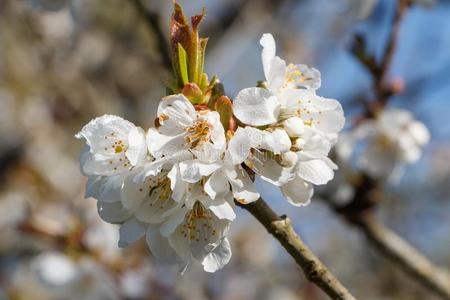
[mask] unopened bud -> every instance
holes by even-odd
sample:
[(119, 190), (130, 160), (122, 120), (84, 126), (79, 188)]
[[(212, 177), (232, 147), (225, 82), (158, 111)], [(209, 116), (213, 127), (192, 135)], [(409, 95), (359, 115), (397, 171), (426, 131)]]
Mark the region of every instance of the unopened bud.
[(182, 90), (183, 95), (187, 97), (191, 103), (196, 104), (203, 104), (203, 98), (204, 100), (203, 94), (201, 90), (196, 83), (188, 83), (186, 84), (185, 84)]
[(287, 133), (290, 137), (297, 137), (301, 136), (304, 132), (304, 123), (302, 119), (298, 117), (293, 117), (289, 118), (283, 122), (283, 126)]
[(405, 87), (405, 83), (403, 79), (399, 77), (397, 77), (392, 80), (391, 85), (390, 87), (393, 94), (398, 94), (404, 91)]
[(297, 161), (298, 158), (296, 153), (292, 151), (287, 151), (289, 152), (282, 153), (281, 156), (281, 160), (280, 164), (285, 167), (291, 167), (295, 165)]
[(303, 149), (303, 147), (304, 147), (306, 143), (304, 139), (302, 138), (297, 138), (293, 144), (294, 148), (298, 149), (299, 150)]

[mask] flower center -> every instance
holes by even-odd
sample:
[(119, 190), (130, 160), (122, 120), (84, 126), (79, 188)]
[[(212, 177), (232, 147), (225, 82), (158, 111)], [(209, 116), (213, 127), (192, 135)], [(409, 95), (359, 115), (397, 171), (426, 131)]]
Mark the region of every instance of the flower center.
[(157, 198), (160, 200), (167, 200), (171, 197), (172, 192), (170, 184), (170, 180), (168, 177), (164, 177), (161, 181), (157, 182), (157, 183), (153, 188), (152, 186), (149, 192), (149, 197), (151, 197), (153, 193), (158, 193)]
[(303, 83), (305, 81), (305, 77), (303, 73), (299, 70), (297, 66), (293, 64), (289, 64), (287, 68), (286, 77), (286, 83), (285, 85), (291, 84), (295, 84), (294, 85)]
[(185, 222), (180, 229), (180, 234), (185, 238), (193, 242), (206, 241), (217, 234), (216, 230), (212, 227), (212, 217), (208, 211), (199, 201), (196, 201), (191, 211), (186, 217)]
[(115, 171), (119, 170), (123, 170), (123, 168), (127, 168), (131, 170), (133, 167), (128, 159), (125, 155), (125, 153), (127, 150), (127, 146), (123, 140), (121, 140), (116, 132), (113, 132), (108, 135), (104, 136), (105, 140), (109, 140), (114, 141), (110, 146), (106, 145), (105, 146), (104, 150), (107, 151), (107, 155), (111, 155), (111, 149), (116, 156), (111, 156), (109, 163), (113, 169)]
[(194, 148), (209, 140), (212, 127), (210, 123), (209, 124), (207, 120), (197, 120), (194, 124), (186, 128), (186, 132), (189, 134), (185, 137), (187, 142), (192, 148)]

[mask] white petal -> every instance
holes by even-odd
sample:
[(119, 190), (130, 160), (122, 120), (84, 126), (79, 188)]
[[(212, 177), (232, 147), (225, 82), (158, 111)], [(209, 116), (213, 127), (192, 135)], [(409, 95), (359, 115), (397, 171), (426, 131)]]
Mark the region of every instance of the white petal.
[(236, 117), (243, 123), (254, 126), (259, 126), (271, 124), (276, 122), (279, 109), (279, 104), (277, 98), (268, 90), (261, 88), (248, 88), (240, 91), (233, 102), (233, 111)]
[(272, 61), (276, 54), (276, 46), (275, 41), (273, 37), (270, 33), (265, 33), (260, 40), (260, 44), (263, 48), (261, 55), (263, 66), (265, 77), (267, 79), (268, 79), (270, 72), (271, 65)]
[(291, 117), (289, 118), (283, 122), (283, 127), (286, 131), (289, 136), (292, 137), (297, 137), (301, 136), (304, 132), (305, 128), (304, 122), (301, 118), (297, 117)]
[(207, 194), (212, 198), (210, 199), (223, 198), (230, 190), (230, 189), (228, 181), (223, 172), (217, 171), (216, 170), (209, 178), (206, 182), (204, 186), (204, 189)]
[(394, 128), (399, 128), (405, 125), (410, 123), (413, 119), (413, 118), (412, 114), (408, 111), (400, 109), (385, 109), (380, 115), (378, 121), (382, 128), (389, 130), (389, 129)]
[(258, 148), (268, 150), (276, 154), (287, 151), (291, 148), (291, 141), (288, 135), (285, 130), (279, 129), (275, 129), (274, 131), (270, 132), (265, 132), (261, 146)]
[(275, 185), (280, 186), (287, 182), (291, 179), (293, 175), (292, 168), (287, 168), (282, 166), (272, 157), (266, 156), (262, 156), (261, 158), (253, 160), (253, 164), (252, 168), (262, 179)]
[(162, 236), (157, 229), (149, 228), (146, 234), (146, 241), (149, 248), (151, 252), (156, 258), (165, 262), (174, 264), (178, 261), (178, 257), (175, 252), (170, 245), (167, 238)]
[(170, 216), (167, 221), (166, 221), (161, 225), (160, 230), (161, 234), (166, 237), (170, 236), (183, 221), (188, 210), (186, 207), (181, 207)]
[(208, 207), (219, 219), (226, 219), (230, 221), (233, 221), (236, 217), (235, 213), (232, 207), (227, 201), (223, 200), (218, 204), (212, 205)]
[(288, 151), (281, 154), (281, 158), (280, 165), (281, 165), (288, 168), (291, 167), (295, 166), (295, 165), (298, 160), (298, 156), (296, 152), (290, 151)]
[(144, 130), (140, 127), (136, 127), (131, 130), (128, 136), (128, 148), (126, 152), (126, 155), (132, 165), (135, 166), (142, 164), (145, 160), (147, 156), (147, 151), (146, 138)]
[(316, 69), (302, 64), (297, 65), (289, 65), (287, 69), (287, 77), (290, 78), (285, 87), (286, 88), (295, 89), (301, 88), (312, 89), (316, 90), (316, 89), (320, 88), (321, 82), (321, 76), (320, 72)]
[(163, 168), (166, 169), (171, 169), (173, 165), (180, 161), (189, 160), (193, 158), (193, 156), (191, 152), (187, 150), (183, 150), (172, 155), (158, 159), (152, 162), (146, 164), (138, 171), (134, 181), (138, 183), (144, 181), (147, 177), (151, 176), (155, 176), (159, 174)]
[(170, 156), (176, 153), (185, 149), (186, 138), (186, 133), (183, 131), (175, 135), (166, 135), (162, 134), (157, 130), (153, 128), (150, 128), (147, 134), (147, 141), (148, 149), (152, 156), (156, 158), (161, 158), (164, 156)]
[(334, 177), (334, 166), (330, 164), (326, 158), (321, 159), (317, 159), (306, 161), (300, 161), (297, 165), (297, 174), (303, 179), (314, 184), (318, 185), (325, 184), (329, 181)]
[(339, 139), (337, 144), (336, 145), (335, 149), (337, 156), (340, 160), (345, 162), (349, 162), (352, 156), (356, 142), (356, 138), (350, 133), (345, 132), (347, 133), (342, 133), (339, 135)]
[(371, 176), (379, 178), (389, 176), (394, 171), (398, 164), (398, 157), (396, 153), (387, 149), (376, 143), (369, 144), (360, 157), (357, 163), (360, 168), (368, 172)]
[(190, 126), (195, 119), (197, 115), (195, 109), (188, 99), (182, 94), (168, 96), (162, 99), (158, 108), (158, 112), (159, 122), (161, 126), (157, 129), (163, 134), (170, 135), (176, 135), (183, 131), (185, 127)]
[(309, 204), (311, 199), (313, 195), (313, 187), (311, 183), (306, 182), (299, 177), (295, 177), (295, 178), (281, 187), (281, 190), (283, 194), (292, 205), (299, 206), (305, 206)]
[(99, 184), (99, 194), (97, 199), (102, 202), (112, 203), (121, 201), (121, 191), (123, 187), (124, 177), (120, 175), (115, 175), (117, 176), (103, 177), (101, 182)]
[(340, 131), (344, 127), (345, 123), (345, 119), (343, 110), (341, 104), (337, 100), (324, 98), (320, 97), (316, 97), (313, 102), (313, 105), (310, 109), (310, 113), (306, 115), (306, 119), (311, 118), (313, 121), (313, 125), (319, 129), (327, 133), (336, 133)]
[(208, 121), (208, 123), (212, 125), (211, 136), (211, 140), (215, 147), (215, 148), (220, 149), (224, 149), (226, 145), (226, 141), (223, 126), (220, 120), (220, 115), (218, 112), (214, 111), (210, 111), (203, 115), (202, 114), (202, 118)]
[(233, 165), (234, 164), (237, 165), (245, 161), (249, 157), (251, 148), (253, 148), (262, 142), (264, 135), (263, 131), (259, 130), (255, 128), (247, 127), (239, 127), (232, 138), (228, 144), (228, 153)]
[(121, 190), (121, 199), (123, 206), (127, 209), (131, 210), (135, 210), (141, 203), (144, 198), (145, 198), (146, 194), (143, 190), (144, 188), (147, 192), (147, 188), (145, 187), (145, 183), (136, 183), (133, 181), (135, 174), (131, 174), (126, 177), (125, 181)]
[(223, 238), (220, 244), (210, 253), (203, 259), (202, 264), (205, 271), (211, 273), (216, 271), (224, 267), (230, 260), (232, 255), (231, 248), (229, 242), (227, 238)]
[(128, 220), (120, 226), (119, 232), (120, 236), (119, 243), (119, 247), (123, 248), (128, 246), (143, 237), (146, 231), (146, 225), (140, 222), (134, 218), (131, 218)]
[(112, 223), (114, 224), (123, 222), (129, 218), (132, 214), (132, 212), (128, 210), (125, 209), (120, 202), (109, 203), (98, 201), (97, 204), (98, 212), (100, 216), (105, 222)]
[(187, 190), (187, 183), (182, 180), (181, 175), (178, 164), (176, 164), (167, 175), (171, 182), (172, 196), (172, 197), (175, 201), (180, 202), (185, 198)]
[(248, 203), (256, 201), (260, 198), (260, 194), (256, 190), (252, 181), (246, 171), (242, 167), (238, 166), (235, 172), (234, 171), (232, 176), (230, 171), (229, 176), (228, 174), (229, 181), (231, 185), (234, 198), (243, 203)]
[(180, 229), (176, 230), (178, 231), (172, 234), (168, 237), (168, 242), (170, 246), (174, 251), (178, 257), (178, 261), (180, 273), (184, 273), (190, 263), (191, 257), (192, 257), (191, 252), (189, 240), (189, 239), (183, 236), (185, 235), (180, 233)]
[(286, 69), (287, 71), (286, 63), (284, 60), (277, 56), (272, 59), (270, 69), (269, 75), (267, 79), (268, 87), (271, 91), (276, 92), (284, 85), (286, 78)]
[(430, 135), (428, 130), (424, 124), (418, 121), (413, 121), (410, 125), (408, 129), (411, 135), (418, 145), (424, 145), (428, 143), (430, 139)]
[(243, 128), (239, 127), (233, 137), (230, 141), (228, 147), (228, 151), (232, 164), (239, 164), (246, 160), (250, 155), (250, 151), (252, 148), (257, 149), (262, 149), (271, 151), (275, 153), (279, 153), (290, 150), (291, 142), (289, 137), (285, 131), (281, 129), (277, 129), (271, 132), (265, 131), (250, 127)]
[(132, 123), (120, 117), (112, 115), (104, 115), (92, 120), (86, 125), (82, 129), (82, 130), (74, 136), (78, 139), (85, 138), (87, 143), (91, 148), (93, 153), (104, 153), (104, 149), (105, 147), (109, 148), (111, 143), (109, 142), (118, 140), (119, 138), (125, 142), (128, 135), (129, 131), (135, 127)]
[(162, 222), (169, 216), (178, 210), (179, 204), (170, 197), (170, 195), (167, 195), (167, 190), (163, 190), (171, 187), (162, 187), (158, 184), (154, 185), (154, 182), (151, 187), (144, 191), (145, 197), (139, 206), (134, 213), (137, 219), (143, 222), (148, 223), (158, 223)]
[(82, 174), (87, 175), (102, 175), (109, 176), (118, 174), (125, 173), (129, 171), (129, 167), (124, 166), (124, 162), (119, 159), (125, 160), (125, 155), (121, 154), (122, 155), (110, 156), (112, 155), (106, 156), (103, 154), (96, 154), (92, 153), (92, 149), (85, 147), (82, 152), (80, 156), (80, 165)]
[(416, 146), (412, 146), (403, 153), (404, 160), (410, 163), (416, 162), (420, 158), (421, 154), (421, 150), (420, 148)]
[(313, 128), (307, 127), (303, 136), (305, 140), (303, 145), (301, 146), (301, 150), (298, 154), (300, 160), (307, 160), (320, 158), (327, 157), (332, 145), (330, 141), (324, 134), (320, 134), (316, 132)]
[(101, 176), (100, 176), (90, 175), (92, 176), (88, 176), (88, 180), (86, 184), (85, 198), (87, 198), (91, 197), (97, 199), (99, 199), (98, 198), (100, 194), (100, 188), (102, 181), (103, 181)]
[[(220, 219), (215, 216), (215, 214), (211, 214), (211, 218), (207, 222), (210, 226), (210, 228), (195, 233), (195, 238), (191, 240), (190, 245), (192, 255), (199, 261), (202, 262), (205, 257), (219, 245), (223, 237), (225, 237), (229, 229), (230, 221), (226, 219)], [(200, 229), (206, 222), (202, 219), (195, 219), (194, 225)]]
[(189, 183), (193, 183), (197, 182), (204, 176), (208, 176), (221, 167), (221, 165), (217, 163), (203, 163), (197, 160), (191, 160), (179, 163), (182, 180)]

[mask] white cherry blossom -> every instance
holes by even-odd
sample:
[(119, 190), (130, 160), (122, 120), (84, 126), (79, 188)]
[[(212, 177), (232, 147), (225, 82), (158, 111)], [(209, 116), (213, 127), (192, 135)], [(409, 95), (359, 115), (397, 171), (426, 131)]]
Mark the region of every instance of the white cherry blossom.
[(415, 162), (420, 158), (422, 147), (427, 144), (430, 138), (429, 131), (423, 123), (414, 119), (411, 113), (407, 111), (399, 109), (386, 109), (378, 115), (375, 120), (367, 120), (351, 132), (343, 135), (339, 142), (337, 149), (341, 159), (349, 161), (354, 153), (354, 150), (360, 143), (363, 148), (362, 152), (357, 161), (358, 167), (365, 171), (370, 175), (377, 178), (388, 178), (395, 181), (401, 176), (404, 164), (410, 164)]
[[(211, 200), (210, 196), (204, 191), (202, 185), (197, 184), (192, 186), (184, 205), (175, 213), (161, 226), (160, 233), (164, 236), (168, 238), (169, 245), (174, 249), (180, 261), (180, 269), (182, 273), (193, 260), (202, 264), (205, 271), (209, 272), (213, 272), (223, 267), (229, 260), (231, 256), (231, 251), (229, 243), (226, 237), (231, 223), (236, 217), (232, 205), (232, 196)], [(152, 250), (152, 245), (151, 241), (154, 237), (154, 233), (151, 230), (146, 237)]]
[(275, 43), (273, 37), (269, 34), (264, 34), (260, 42), (263, 47), (262, 56), (263, 67), (266, 80), (262, 87), (248, 88), (240, 91), (233, 103), (234, 114), (242, 123), (259, 128), (246, 127), (237, 129), (235, 141), (231, 141), (229, 147), (235, 162), (245, 162), (247, 166), (263, 179), (275, 185), (280, 186), (288, 201), (295, 205), (304, 205), (308, 203), (313, 193), (312, 185), (323, 185), (333, 178), (334, 170), (338, 168), (327, 156), (337, 137), (337, 133), (343, 128), (345, 121), (342, 107), (338, 101), (321, 97), (316, 94), (316, 89), (320, 88), (320, 73), (316, 70), (303, 65), (286, 65), (285, 61), (276, 56)]
[(303, 65), (291, 65), (286, 66), (286, 62), (279, 57), (275, 55), (276, 49), (275, 42), (271, 34), (264, 34), (260, 42), (263, 47), (262, 54), (263, 69), (266, 78), (265, 87), (255, 87), (245, 89), (239, 92), (233, 103), (234, 113), (239, 120), (247, 125), (256, 126), (279, 124), (287, 130), (290, 135), (298, 136), (301, 132), (302, 125), (293, 125), (300, 123), (300, 118), (308, 126), (317, 128), (327, 134), (339, 132), (343, 128), (345, 120), (342, 108), (338, 101), (317, 96), (315, 91), (321, 86), (320, 71)]
[(80, 158), (81, 169), (84, 174), (89, 175), (102, 175), (109, 176), (124, 173), (132, 169), (144, 161), (147, 156), (145, 133), (142, 128), (137, 127), (132, 123), (117, 116), (109, 115), (105, 115), (89, 122), (75, 137), (80, 139), (85, 138), (87, 146), (83, 151)]
[(266, 82), (260, 87), (245, 89), (239, 93), (232, 105), (233, 112), (240, 122), (238, 128), (226, 125), (227, 133), (221, 122), (221, 114), (206, 105), (194, 105), (182, 94), (171, 95), (162, 99), (159, 105), (154, 126), (148, 132), (117, 116), (105, 115), (88, 123), (75, 137), (85, 139), (87, 144), (80, 157), (81, 170), (88, 178), (85, 196), (96, 198), (99, 216), (106, 222), (119, 225), (119, 247), (125, 247), (144, 237), (152, 254), (159, 259), (179, 266), (182, 274), (190, 264), (200, 264), (206, 272), (214, 272), (226, 265), (232, 256), (227, 236), (231, 222), (235, 219), (234, 200), (244, 204), (258, 200), (260, 196), (254, 186), (252, 178), (254, 174), (279, 187), (290, 203), (298, 206), (307, 204), (313, 193), (313, 186), (327, 183), (333, 177), (336, 166), (327, 156), (345, 122), (342, 108), (337, 100), (323, 98), (316, 95), (316, 89), (320, 87), (320, 73), (316, 70), (303, 65), (288, 65), (275, 54), (275, 43), (271, 35), (265, 34), (261, 40), (263, 65)]
[(183, 94), (169, 96), (162, 99), (158, 109), (158, 113), (156, 123), (156, 128), (151, 128), (148, 132), (147, 138), (149, 150), (153, 157), (157, 159), (176, 154), (184, 151), (188, 151), (194, 155), (196, 159), (204, 163), (210, 163), (219, 159), (218, 155), (222, 154), (226, 146), (224, 131), (223, 127), (220, 122), (220, 116), (216, 111), (204, 110), (196, 111), (194, 107)]

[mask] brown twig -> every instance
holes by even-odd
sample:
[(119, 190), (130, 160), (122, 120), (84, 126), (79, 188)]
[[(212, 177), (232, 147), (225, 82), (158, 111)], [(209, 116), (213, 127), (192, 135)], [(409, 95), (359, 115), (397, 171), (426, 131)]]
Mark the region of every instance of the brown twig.
[(353, 224), (357, 225), (365, 234), (368, 240), (378, 248), (380, 252), (390, 259), (394, 263), (400, 266), (400, 268), (415, 277), (418, 281), (444, 299), (450, 299), (450, 275), (445, 271), (432, 264), (427, 258), (408, 243), (394, 232), (379, 223), (372, 214), (364, 214), (357, 220), (353, 220)]
[(398, 4), (397, 4), (389, 35), (388, 41), (380, 62), (377, 74), (375, 74), (375, 89), (377, 93), (377, 98), (379, 105), (384, 106), (387, 102), (392, 93), (385, 87), (389, 70), (391, 66), (393, 59), (397, 46), (398, 38), (401, 25), (405, 14), (411, 3), (411, 0), (398, 0)]
[(389, 71), (397, 48), (398, 39), (401, 26), (404, 17), (411, 4), (411, 0), (397, 0), (397, 4), (391, 25), (387, 42), (379, 64), (372, 55), (368, 54), (364, 37), (360, 35), (356, 35), (353, 42), (352, 51), (355, 56), (359, 61), (369, 72), (372, 76), (374, 81), (374, 92), (376, 99), (365, 104), (366, 110), (362, 117), (363, 119), (376, 117), (377, 111), (384, 108), (391, 97), (398, 92), (396, 86), (388, 82)]
[(136, 11), (142, 18), (146, 23), (149, 28), (151, 28), (154, 34), (157, 41), (158, 49), (161, 56), (164, 67), (168, 70), (172, 70), (172, 64), (168, 42), (165, 37), (165, 34), (161, 27), (159, 14), (149, 11), (143, 4), (140, 0), (131, 0), (134, 6)]
[(365, 175), (360, 184), (356, 189), (354, 198), (347, 205), (341, 206), (334, 203), (329, 195), (320, 194), (319, 198), (326, 202), (339, 214), (343, 216), (350, 224), (359, 228), (366, 236), (369, 242), (376, 246), (379, 251), (406, 272), (412, 276), (431, 291), (442, 297), (443, 299), (450, 300), (450, 274), (444, 270), (437, 267), (422, 254), (401, 237), (394, 232), (377, 221), (374, 215), (374, 210), (377, 204), (381, 199), (378, 183)]
[(297, 233), (294, 230), (291, 224), (290, 219), (285, 216), (278, 216), (267, 204), (262, 198), (257, 201), (247, 204), (243, 204), (236, 202), (237, 205), (246, 210), (251, 214), (266, 228), (269, 233), (273, 235), (293, 258), (302, 269), (307, 279), (315, 284), (332, 299), (351, 300), (355, 299), (349, 292), (334, 276), (326, 267), (312, 252), (304, 243)]

